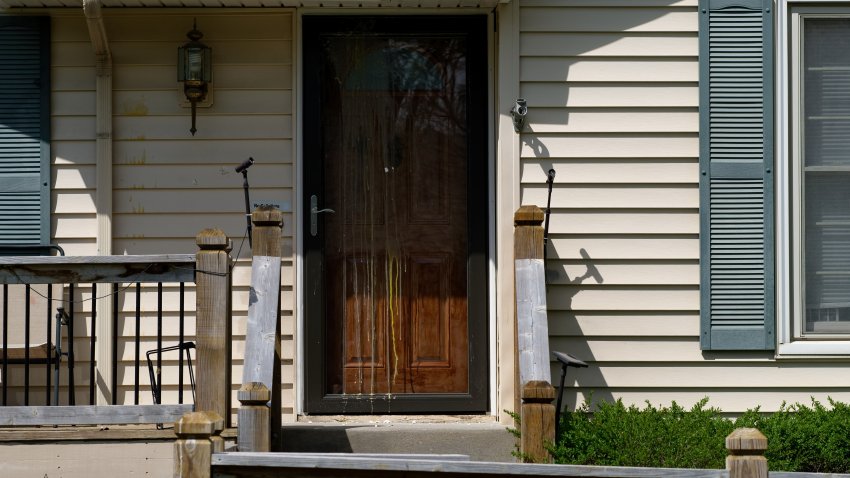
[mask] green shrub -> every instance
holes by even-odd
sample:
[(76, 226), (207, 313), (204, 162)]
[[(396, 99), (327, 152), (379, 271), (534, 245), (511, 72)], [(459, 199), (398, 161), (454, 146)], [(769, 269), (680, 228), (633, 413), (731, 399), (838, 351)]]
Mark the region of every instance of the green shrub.
[(757, 427), (768, 439), (767, 459), (771, 470), (831, 473), (850, 473), (850, 406), (830, 399), (827, 407), (813, 399), (811, 407), (799, 404), (783, 405), (779, 412), (764, 414), (757, 409), (748, 411), (736, 420), (725, 418), (718, 409), (708, 407), (706, 397), (688, 411), (674, 402), (668, 407), (655, 408), (647, 402), (646, 407), (626, 406), (620, 401), (599, 403), (594, 407), (587, 401), (575, 411), (563, 413), (558, 440), (550, 449), (556, 463), (610, 466), (667, 467), (682, 468), (725, 468), (725, 437), (737, 427)]
[(703, 399), (688, 411), (674, 402), (668, 407), (656, 408), (648, 403), (645, 408), (627, 407), (619, 400), (613, 403), (601, 402), (591, 414), (588, 401), (575, 412), (567, 413), (562, 418), (559, 439), (551, 451), (557, 463), (620, 466), (687, 468), (723, 468), (726, 454), (724, 437), (733, 431), (733, 423), (722, 417), (719, 410), (706, 407), (708, 400)]
[(736, 421), (736, 427), (757, 427), (768, 438), (768, 449), (766, 453), (770, 469), (774, 470), (828, 473), (850, 473), (850, 408), (847, 404), (829, 399), (830, 409), (812, 398), (811, 407), (800, 404), (789, 405), (783, 404), (779, 412), (768, 414), (760, 414), (757, 409), (749, 411)]

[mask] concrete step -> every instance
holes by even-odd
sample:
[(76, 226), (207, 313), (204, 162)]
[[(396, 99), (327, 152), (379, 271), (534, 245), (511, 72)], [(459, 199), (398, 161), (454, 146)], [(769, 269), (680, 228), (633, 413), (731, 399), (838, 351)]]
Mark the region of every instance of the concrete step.
[(511, 455), (516, 441), (502, 423), (381, 423), (372, 424), (364, 423), (345, 424), (333, 423), (296, 423), (283, 425), (283, 451), (288, 452), (358, 453), (457, 454), (469, 455), (470, 459), (477, 461), (516, 462), (516, 458)]

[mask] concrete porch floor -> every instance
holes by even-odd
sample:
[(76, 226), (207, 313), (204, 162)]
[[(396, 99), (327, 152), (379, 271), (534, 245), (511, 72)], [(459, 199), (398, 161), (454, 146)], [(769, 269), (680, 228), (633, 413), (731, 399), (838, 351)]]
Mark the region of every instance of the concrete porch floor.
[(296, 452), (386, 453), (465, 454), (475, 461), (515, 462), (510, 452), (514, 449), (515, 439), (506, 429), (505, 425), (491, 420), (436, 420), (432, 417), (397, 419), (374, 417), (353, 419), (349, 417), (342, 421), (327, 421), (327, 416), (318, 421), (311, 417), (304, 417), (303, 421), (283, 426), (283, 451)]

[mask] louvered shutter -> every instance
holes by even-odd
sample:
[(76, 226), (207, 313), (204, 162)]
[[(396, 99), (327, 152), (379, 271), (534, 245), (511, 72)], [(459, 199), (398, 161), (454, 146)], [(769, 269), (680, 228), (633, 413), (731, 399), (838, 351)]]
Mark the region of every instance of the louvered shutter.
[(774, 287), (773, 188), (773, 112), (772, 5), (770, 0), (701, 0), (700, 5), (700, 187), (701, 235), (701, 345), (703, 350), (770, 350), (775, 348)]
[(49, 105), (49, 18), (43, 17), (2, 16), (0, 20), (0, 244), (34, 244), (50, 242), (49, 205), (50, 196)]

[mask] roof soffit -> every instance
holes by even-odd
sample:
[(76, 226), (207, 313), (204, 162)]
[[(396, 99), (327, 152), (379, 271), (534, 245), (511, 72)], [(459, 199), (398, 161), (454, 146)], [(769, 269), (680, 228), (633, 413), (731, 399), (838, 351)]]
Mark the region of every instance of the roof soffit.
[[(492, 8), (501, 3), (507, 3), (511, 0), (103, 0), (98, 3), (107, 8), (136, 8), (140, 7), (155, 8), (197, 8), (201, 7), (218, 8), (224, 7), (231, 8), (244, 7), (248, 8), (267, 7), (349, 9), (370, 8), (440, 8), (444, 9), (465, 8)], [(0, 0), (0, 9), (33, 8), (78, 8), (82, 5), (80, 0)]]

